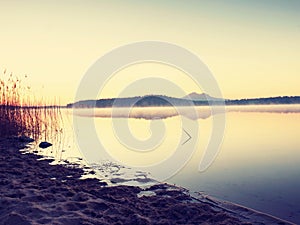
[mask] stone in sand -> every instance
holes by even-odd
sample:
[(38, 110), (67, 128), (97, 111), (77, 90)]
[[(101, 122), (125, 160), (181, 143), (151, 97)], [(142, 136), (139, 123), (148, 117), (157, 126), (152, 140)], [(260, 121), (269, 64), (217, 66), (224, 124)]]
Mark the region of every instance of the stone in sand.
[(39, 147), (44, 149), (49, 147), (53, 145), (52, 144), (48, 142), (41, 142), (39, 145)]

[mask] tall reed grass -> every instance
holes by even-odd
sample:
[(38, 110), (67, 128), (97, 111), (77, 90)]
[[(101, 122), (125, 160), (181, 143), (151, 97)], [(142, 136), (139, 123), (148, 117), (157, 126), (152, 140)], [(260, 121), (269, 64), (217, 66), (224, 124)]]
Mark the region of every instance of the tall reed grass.
[(34, 139), (52, 139), (54, 135), (59, 135), (62, 131), (63, 125), (63, 121), (60, 108), (55, 102), (45, 102), (41, 99), (37, 99), (31, 92), (29, 87), (22, 82), (22, 79), (28, 79), (26, 75), (21, 79), (17, 76), (4, 70), (0, 76), (0, 137), (13, 136), (18, 136), (23, 135), (31, 137)]

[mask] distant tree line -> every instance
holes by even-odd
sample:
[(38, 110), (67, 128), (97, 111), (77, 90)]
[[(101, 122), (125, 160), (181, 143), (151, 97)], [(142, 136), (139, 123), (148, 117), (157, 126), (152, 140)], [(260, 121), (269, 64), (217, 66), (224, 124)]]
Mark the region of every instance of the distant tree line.
[(182, 98), (175, 98), (166, 96), (158, 95), (151, 95), (149, 96), (142, 96), (126, 98), (113, 98), (109, 99), (89, 100), (80, 101), (73, 103), (68, 104), (67, 107), (81, 108), (94, 107), (100, 108), (119, 107), (130, 107), (134, 106), (139, 107), (144, 107), (167, 106), (191, 106), (218, 105), (222, 104), (231, 105), (256, 105), (279, 104), (300, 104), (300, 96), (294, 96), (290, 97), (288, 96), (280, 97), (260, 98), (248, 99), (228, 100), (218, 99), (198, 100), (194, 100)]

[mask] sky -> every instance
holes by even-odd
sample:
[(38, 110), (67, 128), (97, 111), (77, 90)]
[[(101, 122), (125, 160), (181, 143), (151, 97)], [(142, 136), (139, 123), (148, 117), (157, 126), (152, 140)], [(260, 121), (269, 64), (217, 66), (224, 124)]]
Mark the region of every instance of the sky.
[[(82, 78), (97, 59), (116, 48), (130, 43), (151, 40), (167, 42), (180, 46), (194, 53), (210, 70), (217, 82), (225, 98), (246, 98), (289, 95), (287, 96), (300, 95), (300, 0), (254, 0), (250, 1), (226, 0), (203, 1), (199, 0), (175, 1), (137, 1), (133, 0), (121, 1), (91, 1), (36, 1), (32, 0), (24, 1), (0, 1), (0, 69), (9, 71), (21, 77), (28, 74), (27, 82), (32, 88), (34, 95), (50, 100), (54, 98), (59, 99), (61, 104), (73, 102), (78, 86)], [(121, 91), (140, 79), (154, 76), (166, 79), (183, 89), (186, 93), (202, 91), (186, 73), (166, 65), (145, 63), (142, 65), (133, 65), (114, 74), (104, 87), (99, 92), (99, 96), (104, 98), (117, 97)], [(152, 93), (151, 85), (139, 86), (133, 94), (143, 95)]]

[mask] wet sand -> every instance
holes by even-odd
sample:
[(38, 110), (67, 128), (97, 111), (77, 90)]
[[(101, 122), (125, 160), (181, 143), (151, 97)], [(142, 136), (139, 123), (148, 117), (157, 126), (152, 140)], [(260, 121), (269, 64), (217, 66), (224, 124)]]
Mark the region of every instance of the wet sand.
[(196, 224), (288, 224), (279, 219), (232, 204), (216, 200), (208, 196), (200, 195), (196, 198), (191, 196), (187, 190), (167, 184), (159, 184), (144, 189), (132, 186), (120, 186), (108, 187), (106, 183), (97, 179), (78, 179), (84, 174), (84, 170), (75, 166), (49, 165), (52, 160), (40, 160), (42, 156), (31, 154), (22, 154), (19, 150), (25, 148), (27, 141), (19, 138), (0, 138), (0, 157), (1, 161), (0, 172), (0, 224), (70, 224), (74, 225), (81, 224)]

